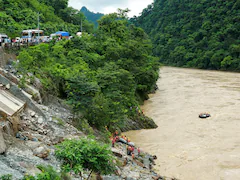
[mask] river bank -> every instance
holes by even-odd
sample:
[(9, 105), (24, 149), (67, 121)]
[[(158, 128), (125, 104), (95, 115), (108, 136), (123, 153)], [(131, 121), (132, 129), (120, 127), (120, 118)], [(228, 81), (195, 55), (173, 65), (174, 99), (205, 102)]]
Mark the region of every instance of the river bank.
[[(36, 175), (41, 172), (37, 167), (37, 165), (51, 166), (59, 172), (61, 163), (54, 157), (55, 145), (62, 142), (67, 139), (76, 139), (85, 137), (89, 134), (101, 134), (97, 131), (96, 131), (83, 122), (83, 132), (72, 125), (74, 125), (74, 114), (72, 114), (71, 109), (65, 104), (63, 100), (51, 96), (47, 104), (43, 104), (37, 88), (27, 86), (28, 92), (24, 91), (17, 86), (18, 82), (18, 76), (13, 75), (16, 71), (9, 65), (7, 69), (0, 69), (0, 86), (2, 90), (17, 97), (26, 103), (25, 108), (20, 111), (16, 111), (14, 116), (10, 117), (6, 120), (1, 120), (0, 123), (0, 154), (0, 177), (4, 175), (10, 174), (14, 180), (17, 179), (22, 179), (25, 174), (32, 175)], [(153, 165), (149, 166), (151, 155), (145, 152), (141, 152), (141, 157), (136, 157), (133, 161), (132, 157), (127, 155), (126, 145), (118, 142), (112, 150), (113, 155), (117, 156), (116, 173), (109, 176), (101, 176), (105, 179), (137, 179), (141, 180), (150, 179), (173, 179), (161, 176), (154, 172)], [(150, 128), (152, 126), (156, 127), (154, 122), (149, 118), (142, 116), (138, 116), (145, 118), (138, 123), (137, 119), (134, 121), (128, 120), (132, 124), (128, 129)], [(87, 177), (87, 172), (84, 176)]]
[[(160, 77), (157, 83), (159, 90), (154, 94), (150, 95), (150, 99), (146, 101), (142, 107), (146, 115), (153, 118), (158, 127), (157, 129), (148, 130), (132, 131), (126, 133), (136, 144), (142, 146), (144, 150), (158, 156), (156, 168), (158, 173), (175, 177), (179, 179), (184, 179), (189, 180), (194, 179), (203, 180), (207, 179), (211, 180), (220, 179), (238, 179), (240, 176), (240, 167), (239, 169), (240, 159), (239, 133), (240, 120), (238, 114), (240, 107), (240, 73), (223, 72), (203, 70), (163, 67), (160, 72)], [(212, 116), (207, 119), (201, 119), (197, 116), (202, 112), (209, 112)]]

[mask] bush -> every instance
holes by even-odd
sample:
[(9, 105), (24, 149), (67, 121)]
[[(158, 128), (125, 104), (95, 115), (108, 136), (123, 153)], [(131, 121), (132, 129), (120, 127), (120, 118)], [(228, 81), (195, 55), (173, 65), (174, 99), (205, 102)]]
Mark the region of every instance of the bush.
[(108, 146), (109, 145), (104, 145), (100, 143), (95, 140), (86, 138), (83, 138), (79, 140), (67, 140), (62, 143), (61, 144), (56, 146), (57, 150), (55, 152), (56, 157), (61, 160), (62, 160), (62, 168), (65, 172), (69, 172), (72, 171), (76, 174), (79, 174), (81, 177), (83, 169), (87, 169), (91, 170), (89, 177), (90, 177), (92, 172), (105, 174), (109, 174), (113, 172), (114, 170), (113, 161), (113, 157), (110, 155), (112, 154)]
[(6, 175), (4, 175), (0, 177), (0, 180), (12, 180), (12, 175), (8, 174)]
[(66, 179), (62, 177), (66, 177), (66, 174), (62, 173), (58, 173), (55, 169), (52, 168), (54, 167), (47, 165), (49, 166), (45, 166), (39, 165), (40, 166), (36, 166), (43, 172), (41, 173), (36, 176), (25, 175), (23, 179), (24, 180), (59, 180)]

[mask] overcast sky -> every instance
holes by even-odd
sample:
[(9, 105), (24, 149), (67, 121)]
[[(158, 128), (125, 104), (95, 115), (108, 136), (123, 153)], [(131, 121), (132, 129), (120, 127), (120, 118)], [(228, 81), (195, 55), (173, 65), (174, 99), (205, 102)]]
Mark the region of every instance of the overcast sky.
[(69, 6), (74, 7), (72, 8), (80, 10), (82, 6), (86, 6), (88, 10), (89, 10), (96, 13), (97, 12), (107, 14), (114, 12), (116, 12), (118, 8), (125, 9), (127, 8), (131, 10), (128, 14), (129, 17), (135, 16), (133, 15), (139, 16), (139, 13), (141, 13), (143, 9), (147, 7), (149, 4), (153, 3), (153, 0), (69, 0)]

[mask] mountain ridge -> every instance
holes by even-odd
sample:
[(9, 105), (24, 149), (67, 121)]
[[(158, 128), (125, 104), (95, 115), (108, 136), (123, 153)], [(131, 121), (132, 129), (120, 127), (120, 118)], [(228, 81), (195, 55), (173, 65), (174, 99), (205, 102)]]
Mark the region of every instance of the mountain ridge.
[(88, 10), (86, 6), (84, 6), (80, 9), (80, 13), (81, 11), (86, 17), (86, 19), (94, 24), (95, 28), (98, 27), (98, 23), (97, 21), (103, 16), (105, 15), (101, 13), (98, 13), (100, 12), (95, 13), (89, 10)]

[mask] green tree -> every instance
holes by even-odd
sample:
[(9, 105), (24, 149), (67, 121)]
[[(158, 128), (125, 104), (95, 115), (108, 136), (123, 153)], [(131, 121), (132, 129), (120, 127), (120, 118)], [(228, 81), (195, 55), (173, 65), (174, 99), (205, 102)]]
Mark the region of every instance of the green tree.
[[(220, 69), (224, 67), (225, 70), (238, 70), (239, 58), (239, 53), (238, 49), (240, 32), (239, 27), (239, 1), (228, 1), (202, 0), (192, 1), (182, 0), (184, 1), (174, 0), (169, 1), (161, 0), (155, 0), (154, 2), (142, 11), (141, 15), (129, 20), (134, 24), (144, 29), (152, 40), (153, 44), (153, 49), (154, 55), (159, 56), (160, 62), (169, 65), (194, 67), (208, 69)], [(231, 65), (221, 64), (222, 60), (228, 55), (233, 58)], [(210, 58), (208, 52), (209, 52), (214, 52)]]
[(224, 58), (221, 62), (221, 68), (224, 69), (228, 69), (229, 65), (230, 67), (233, 61), (233, 58), (230, 56), (228, 56)]
[[(158, 59), (152, 56), (152, 47), (151, 42), (146, 34), (142, 29), (129, 24), (126, 17), (125, 11), (116, 13), (105, 16), (100, 20), (100, 24), (95, 36), (84, 34), (80, 37), (75, 37), (70, 40), (64, 40), (57, 42), (52, 41), (50, 44), (41, 44), (27, 49), (21, 52), (18, 57), (20, 61), (17, 68), (23, 72), (32, 72), (36, 77), (40, 79), (43, 85), (42, 96), (46, 96), (49, 94), (53, 94), (65, 99), (71, 106), (75, 113), (80, 112), (83, 118), (87, 119), (89, 124), (101, 130), (103, 126), (107, 126), (111, 129), (126, 126), (125, 120), (129, 118), (134, 118), (129, 111), (130, 107), (139, 105), (139, 103), (147, 98), (147, 94), (155, 88), (155, 83), (158, 78), (159, 66)], [(49, 23), (47, 28), (51, 28)]]

